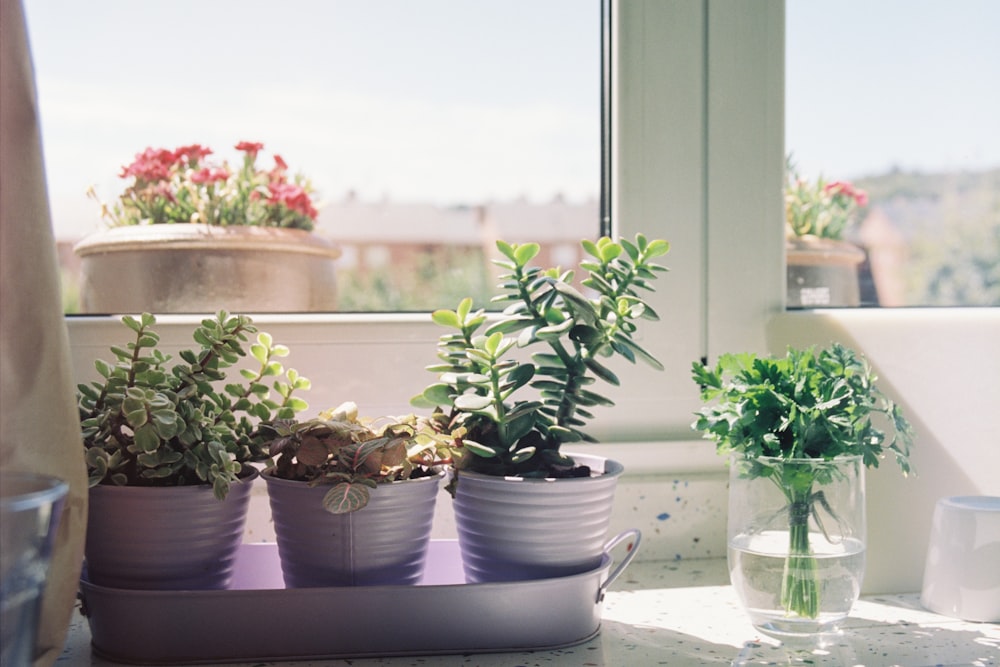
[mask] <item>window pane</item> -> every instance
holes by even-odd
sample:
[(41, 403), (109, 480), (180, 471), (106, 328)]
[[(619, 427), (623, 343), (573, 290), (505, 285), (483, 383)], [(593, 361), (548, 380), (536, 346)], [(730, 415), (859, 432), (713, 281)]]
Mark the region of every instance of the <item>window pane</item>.
[[(788, 0), (786, 8), (786, 147), (799, 176), (814, 184), (821, 175), (827, 182), (847, 181), (866, 192), (868, 201), (844, 236), (867, 252), (860, 279), (861, 305), (916, 306), (1000, 305), (1000, 89), (1000, 43), (994, 36), (1000, 21), (1000, 4), (987, 0), (942, 3), (931, 0), (847, 0), (832, 6), (807, 0)], [(824, 305), (824, 292), (805, 287), (802, 305)], [(792, 304), (795, 285), (790, 284), (789, 300)]]
[(38, 86), (53, 223), (70, 284), (74, 241), (103, 227), (97, 204), (84, 194), (92, 185), (102, 201), (113, 202), (126, 186), (117, 174), (141, 150), (201, 144), (234, 165), (242, 158), (233, 147), (240, 141), (262, 142), (261, 167), (270, 168), (273, 152), (312, 182), (319, 211), (317, 233), (334, 241), (344, 251), (337, 264), (340, 310), (413, 310), (452, 305), (459, 294), (484, 295), (493, 283), (491, 264), (483, 258), (496, 236), (511, 241), (539, 240), (554, 253), (553, 261), (570, 262), (579, 238), (598, 234), (600, 178), (600, 17), (599, 2), (511, 0), (292, 0), (280, 3), (239, 0), (136, 2), (129, 0), (25, 0)]

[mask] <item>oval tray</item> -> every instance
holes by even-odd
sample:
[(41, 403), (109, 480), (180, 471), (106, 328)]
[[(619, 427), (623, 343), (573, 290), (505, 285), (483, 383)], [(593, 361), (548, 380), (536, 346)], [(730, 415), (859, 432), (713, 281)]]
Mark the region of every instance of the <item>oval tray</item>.
[[(431, 542), (423, 581), (415, 586), (384, 586), (283, 589), (276, 544), (245, 544), (241, 548), (231, 589), (218, 591), (147, 591), (116, 589), (81, 582), (82, 609), (90, 625), (93, 652), (115, 661), (136, 664), (185, 664), (492, 652), (553, 649), (582, 643), (599, 633), (603, 595), (636, 554), (641, 534), (630, 528), (608, 541), (599, 568), (567, 577), (505, 583), (465, 584), (457, 540), (435, 540)], [(612, 549), (625, 541), (628, 549), (613, 570)], [(442, 627), (440, 619), (447, 619), (447, 628)]]

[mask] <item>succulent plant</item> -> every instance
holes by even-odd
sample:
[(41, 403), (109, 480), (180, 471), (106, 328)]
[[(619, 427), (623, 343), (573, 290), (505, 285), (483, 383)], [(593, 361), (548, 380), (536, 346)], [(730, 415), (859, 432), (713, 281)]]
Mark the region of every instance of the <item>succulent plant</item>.
[(374, 420), (359, 418), (357, 404), (349, 402), (307, 421), (278, 420), (266, 427), (274, 436), (269, 445), (269, 452), (276, 462), (265, 473), (279, 478), (331, 486), (322, 501), (324, 509), (333, 514), (354, 512), (366, 506), (370, 498), (370, 490), (381, 484), (436, 474), (435, 468), (451, 461), (447, 445), (422, 433), (421, 419), (414, 415)]
[[(192, 334), (197, 347), (179, 352), (180, 360), (171, 364), (172, 357), (158, 349), (159, 336), (152, 328), (156, 321), (154, 315), (124, 316), (121, 321), (135, 336), (124, 346), (111, 346), (114, 361), (94, 361), (101, 380), (78, 385), (78, 404), (90, 486), (101, 484), (155, 486), (211, 484), (216, 498), (223, 499), (247, 462), (267, 459), (266, 440), (259, 425), (277, 418), (289, 418), (308, 407), (306, 402), (292, 393), (309, 388), (310, 382), (292, 369), (285, 370), (277, 358), (288, 355), (288, 348), (275, 344), (269, 334), (258, 331), (249, 317), (220, 311), (214, 318), (205, 318)], [(240, 369), (241, 383), (228, 382), (225, 370), (245, 358), (248, 352), (258, 366)], [(247, 346), (249, 336), (255, 334), (257, 340)], [(271, 399), (271, 389), (278, 395)]]
[[(499, 292), (492, 300), (507, 306), (495, 319), (482, 310), (473, 311), (471, 299), (464, 299), (455, 310), (434, 311), (433, 321), (452, 330), (440, 337), (438, 347), (440, 363), (427, 368), (439, 378), (411, 401), (415, 406), (435, 408), (430, 423), (457, 447), (455, 467), (489, 474), (534, 477), (589, 475), (589, 469), (578, 467), (560, 448), (565, 443), (594, 440), (584, 429), (595, 407), (610, 407), (614, 403), (591, 387), (597, 380), (616, 386), (620, 380), (603, 359), (618, 356), (634, 363), (638, 358), (659, 370), (663, 366), (632, 338), (638, 327), (636, 320), (658, 320), (658, 316), (638, 293), (653, 290), (652, 283), (665, 268), (653, 261), (669, 251), (669, 243), (637, 236), (635, 242), (606, 238), (581, 243), (588, 258), (579, 265), (587, 274), (579, 283), (592, 297), (574, 286), (575, 271), (556, 268), (543, 269), (529, 265), (541, 249), (536, 243), (512, 244), (500, 241), (496, 244), (505, 259), (496, 263), (509, 272), (500, 278)], [(536, 349), (527, 362), (514, 359), (516, 348)]]

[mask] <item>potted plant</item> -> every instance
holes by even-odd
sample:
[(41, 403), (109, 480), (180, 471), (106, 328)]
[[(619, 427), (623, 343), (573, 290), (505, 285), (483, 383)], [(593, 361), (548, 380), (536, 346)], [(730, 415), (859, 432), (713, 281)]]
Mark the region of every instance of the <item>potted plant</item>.
[[(333, 261), (341, 253), (333, 244), (311, 232), (318, 214), (313, 202), (311, 184), (301, 176), (289, 177), (287, 163), (276, 153), (270, 170), (257, 165), (262, 143), (242, 141), (234, 147), (242, 156), (237, 166), (209, 160), (214, 151), (197, 143), (172, 149), (148, 148), (122, 169), (120, 176), (128, 183), (115, 203), (98, 202), (110, 228), (84, 238), (74, 249), (81, 260), (81, 312), (214, 312), (219, 302), (236, 311), (289, 311), (332, 310), (336, 305)], [(253, 279), (255, 290), (246, 290), (240, 276)], [(298, 285), (296, 290), (283, 289), (290, 281)], [(89, 195), (98, 199), (92, 187)]]
[(868, 200), (866, 193), (845, 181), (827, 181), (821, 176), (812, 182), (800, 176), (788, 159), (784, 196), (786, 229), (787, 303), (788, 307), (817, 306), (860, 306), (860, 292), (857, 267), (866, 259), (863, 249), (843, 239), (858, 212), (867, 206)]
[(752, 354), (724, 354), (713, 367), (695, 362), (692, 375), (707, 403), (692, 426), (716, 442), (719, 453), (730, 457), (730, 491), (728, 525), (729, 565), (732, 581), (755, 626), (763, 632), (786, 638), (834, 632), (859, 596), (865, 561), (865, 467), (877, 467), (886, 453), (891, 452), (904, 473), (908, 473), (912, 430), (898, 406), (880, 391), (869, 362), (840, 344), (821, 349), (789, 350), (784, 358), (760, 358)]
[(347, 403), (307, 421), (277, 420), (266, 428), (272, 433), (268, 449), (275, 463), (262, 473), (267, 485), (283, 575), (287, 587), (416, 584), (422, 575), (430, 537), (436, 499), (448, 457), (447, 446), (421, 432), (420, 420), (414, 415), (376, 420), (359, 418), (356, 404)]
[[(177, 363), (160, 349), (154, 315), (125, 316), (121, 320), (134, 336), (125, 346), (111, 346), (114, 360), (94, 362), (101, 379), (78, 386), (78, 404), (90, 484), (90, 505), (86, 544), (86, 562), (89, 581), (97, 585), (146, 589), (224, 588), (231, 574), (236, 550), (242, 539), (251, 484), (258, 471), (247, 463), (267, 458), (266, 439), (259, 426), (276, 418), (290, 418), (308, 405), (293, 393), (309, 388), (309, 381), (279, 362), (289, 351), (254, 326), (250, 317), (221, 313), (206, 319), (192, 333), (197, 346), (181, 351)], [(225, 371), (246, 357), (248, 352), (256, 366), (241, 368), (242, 382), (229, 381)]]
[[(620, 381), (605, 360), (616, 355), (634, 363), (637, 358), (660, 370), (662, 365), (633, 339), (639, 320), (659, 319), (639, 293), (653, 290), (653, 281), (664, 268), (654, 261), (669, 251), (669, 243), (637, 236), (635, 241), (606, 239), (581, 242), (588, 258), (579, 265), (586, 275), (575, 287), (575, 272), (531, 266), (540, 249), (538, 244), (496, 244), (505, 259), (496, 262), (510, 273), (503, 275), (494, 301), (508, 306), (493, 319), (465, 298), (455, 310), (434, 311), (433, 321), (451, 330), (439, 338), (439, 363), (428, 368), (438, 379), (413, 400), (414, 406), (435, 408), (429, 423), (456, 448), (453, 490), (458, 532), (467, 578), (472, 581), (520, 580), (581, 573), (599, 565), (617, 479), (623, 469), (619, 463), (598, 457), (572, 456), (561, 450), (564, 444), (594, 440), (584, 429), (595, 408), (614, 405), (591, 386), (598, 380), (616, 386)], [(514, 357), (518, 347), (535, 350), (528, 361)]]

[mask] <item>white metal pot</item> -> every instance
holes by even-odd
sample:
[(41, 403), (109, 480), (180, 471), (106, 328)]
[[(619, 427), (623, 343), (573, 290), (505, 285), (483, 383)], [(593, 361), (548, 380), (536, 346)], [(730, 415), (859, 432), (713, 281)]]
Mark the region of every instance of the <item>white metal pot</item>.
[(252, 472), (242, 480), (232, 484), (224, 501), (216, 500), (211, 484), (159, 487), (99, 485), (89, 490), (89, 514), (86, 539), (86, 570), (88, 580), (95, 584), (114, 588), (152, 590), (225, 589), (231, 579), (237, 552), (242, 541), (252, 483), (258, 475), (257, 469), (249, 468)]
[(353, 513), (331, 514), (322, 507), (322, 499), (331, 487), (277, 478), (265, 472), (263, 476), (267, 484), (272, 516), (285, 584), (289, 588), (373, 585), (417, 584), (423, 572), (431, 531), (435, 504), (443, 474), (382, 484), (371, 490), (369, 504)]
[(464, 471), (458, 473), (454, 508), (466, 579), (471, 583), (528, 580), (567, 576), (592, 570), (599, 565), (606, 541), (618, 478), (624, 467), (616, 461), (597, 456), (570, 454), (578, 464), (591, 466), (592, 477), (559, 479), (526, 479), (514, 477), (498, 477)]

